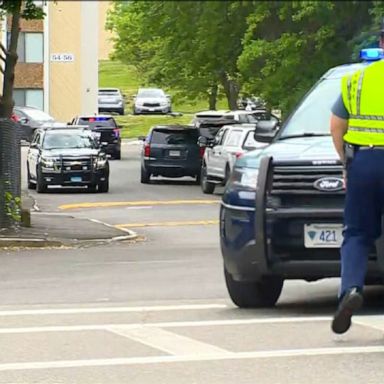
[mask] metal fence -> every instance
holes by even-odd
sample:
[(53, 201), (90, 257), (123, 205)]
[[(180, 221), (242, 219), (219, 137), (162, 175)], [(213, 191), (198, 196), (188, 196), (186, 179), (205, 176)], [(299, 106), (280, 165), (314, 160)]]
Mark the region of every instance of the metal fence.
[(0, 121), (0, 229), (7, 228), (17, 227), (20, 221), (21, 193), (21, 151), (20, 147), (21, 129), (20, 125), (8, 119), (1, 118)]

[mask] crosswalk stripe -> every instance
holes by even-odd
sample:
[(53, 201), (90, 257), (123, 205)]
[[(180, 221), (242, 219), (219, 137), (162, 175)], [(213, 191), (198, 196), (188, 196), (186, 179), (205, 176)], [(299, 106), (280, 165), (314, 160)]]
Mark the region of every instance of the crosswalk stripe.
[(214, 361), (277, 358), (282, 358), (308, 356), (317, 356), (338, 355), (342, 354), (346, 355), (384, 353), (384, 346), (369, 346), (367, 347), (345, 347), (323, 348), (300, 349), (265, 351), (259, 351), (231, 353), (225, 353), (198, 355), (162, 356), (100, 359), (74, 360), (10, 363), (0, 364), (0, 371), (41, 370), (59, 368), (72, 368), (97, 367), (150, 364), (168, 363), (189, 362)]

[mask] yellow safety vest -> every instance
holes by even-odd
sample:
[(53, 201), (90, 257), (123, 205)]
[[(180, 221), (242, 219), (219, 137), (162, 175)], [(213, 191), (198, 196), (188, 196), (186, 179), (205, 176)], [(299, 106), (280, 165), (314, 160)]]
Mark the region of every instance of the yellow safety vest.
[(342, 96), (344, 104), (349, 114), (349, 119), (348, 130), (344, 137), (345, 142), (352, 144), (367, 146), (371, 145), (375, 146), (384, 146), (384, 59), (366, 67), (350, 75), (345, 76), (342, 80)]

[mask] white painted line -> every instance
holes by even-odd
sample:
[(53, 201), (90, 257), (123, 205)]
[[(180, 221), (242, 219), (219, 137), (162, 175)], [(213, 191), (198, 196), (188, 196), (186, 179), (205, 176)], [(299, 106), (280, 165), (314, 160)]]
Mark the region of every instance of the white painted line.
[(107, 330), (130, 339), (170, 354), (179, 356), (202, 355), (213, 355), (228, 354), (231, 352), (207, 343), (206, 343), (184, 336), (156, 327), (139, 326), (139, 327), (126, 329), (125, 327), (112, 327)]
[(256, 351), (250, 352), (209, 354), (205, 355), (175, 356), (160, 356), (144, 357), (122, 358), (100, 359), (78, 360), (47, 361), (43, 362), (35, 362), (13, 363), (0, 364), (0, 371), (41, 370), (47, 369), (64, 368), (100, 367), (111, 366), (121, 366), (168, 363), (190, 362), (213, 361), (256, 359), (297, 357), (308, 356), (345, 355), (361, 354), (384, 353), (384, 346), (372, 346), (368, 347), (354, 347), (302, 349), (263, 351)]
[(53, 315), (80, 314), (103, 313), (122, 313), (162, 311), (194, 310), (217, 309), (227, 308), (228, 306), (224, 304), (189, 304), (185, 305), (175, 305), (153, 306), (125, 307), (107, 307), (85, 308), (75, 308), (53, 309), (34, 309), (18, 310), (0, 311), (0, 317), (13, 316), (30, 316)]

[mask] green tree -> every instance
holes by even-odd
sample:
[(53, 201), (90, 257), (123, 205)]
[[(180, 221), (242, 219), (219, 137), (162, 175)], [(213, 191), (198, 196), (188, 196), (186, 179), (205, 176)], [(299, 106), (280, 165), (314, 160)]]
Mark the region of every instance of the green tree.
[(245, 35), (243, 51), (238, 60), (238, 65), (243, 76), (247, 80), (246, 91), (259, 94), (272, 106), (279, 107), (285, 112), (290, 110), (317, 79), (329, 68), (336, 65), (350, 62), (355, 42), (354, 38), (371, 23), (372, 17), (370, 10), (373, 2), (347, 1), (343, 2), (339, 1), (273, 1), (269, 2), (253, 2), (254, 12), (248, 17), (248, 29)]
[(231, 109), (236, 109), (238, 95), (242, 81), (237, 65), (237, 59), (242, 50), (241, 42), (247, 27), (247, 16), (253, 11), (251, 2), (235, 1), (132, 1), (130, 2), (117, 2), (114, 11), (109, 15), (108, 27), (117, 33), (114, 57), (124, 62), (135, 65), (139, 70), (145, 81), (163, 86), (177, 89), (192, 98), (206, 96), (211, 107), (214, 106), (219, 86), (223, 91)]
[(7, 118), (11, 117), (14, 104), (13, 97), (14, 73), (17, 60), (17, 49), (21, 18), (28, 19), (40, 19), (44, 17), (44, 13), (41, 7), (37, 6), (32, 0), (2, 0), (0, 3), (0, 15), (3, 17), (11, 16), (11, 22), (9, 42), (8, 48), (0, 44), (0, 58), (4, 63), (4, 69), (0, 69), (3, 75), (3, 91), (0, 100), (0, 117)]
[(0, 60), (3, 62), (0, 70), (3, 75), (3, 85), (2, 94), (0, 98), (0, 210), (0, 228), (9, 228), (18, 224), (21, 219), (21, 204), (20, 191), (21, 187), (20, 156), (20, 146), (17, 138), (16, 125), (10, 119), (12, 115), (14, 104), (13, 98), (14, 74), (17, 61), (17, 49), (21, 18), (28, 19), (38, 19), (44, 16), (42, 8), (37, 6), (32, 0), (4, 0), (0, 2), (0, 16), (4, 18), (9, 17), (10, 21), (10, 28), (7, 47), (0, 44)]

